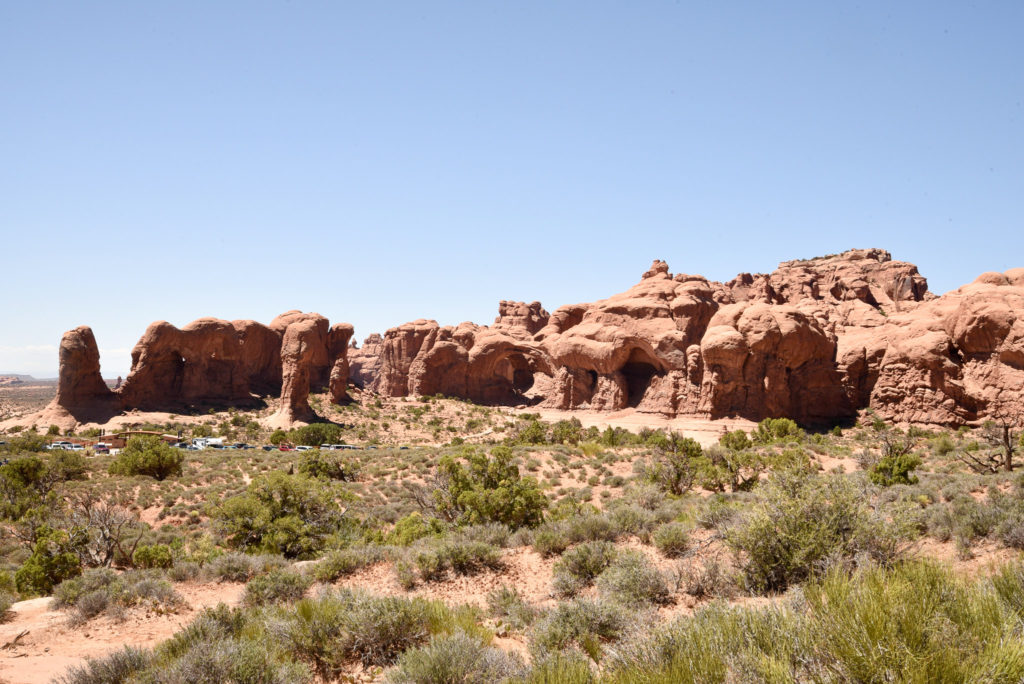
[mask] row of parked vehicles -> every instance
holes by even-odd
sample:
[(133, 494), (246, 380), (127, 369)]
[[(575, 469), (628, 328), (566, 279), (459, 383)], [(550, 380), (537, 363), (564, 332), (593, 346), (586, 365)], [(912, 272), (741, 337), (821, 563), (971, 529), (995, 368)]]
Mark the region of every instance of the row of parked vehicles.
[[(62, 450), (67, 451), (83, 451), (87, 448), (80, 444), (74, 443), (67, 441), (54, 441), (45, 447), (47, 450), (56, 451)], [(100, 442), (89, 447), (96, 453), (109, 453), (111, 446), (110, 444)]]

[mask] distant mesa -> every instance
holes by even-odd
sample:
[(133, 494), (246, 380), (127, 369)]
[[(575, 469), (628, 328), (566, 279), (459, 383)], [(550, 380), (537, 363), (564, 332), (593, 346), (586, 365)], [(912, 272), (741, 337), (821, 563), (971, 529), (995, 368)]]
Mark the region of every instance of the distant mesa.
[(310, 391), (328, 391), (333, 402), (345, 400), (347, 383), (387, 397), (443, 394), (488, 404), (613, 411), (627, 408), (671, 416), (761, 418), (787, 416), (809, 425), (835, 423), (869, 407), (889, 421), (958, 426), (991, 418), (1024, 422), (1024, 269), (985, 274), (957, 290), (936, 298), (915, 265), (893, 260), (885, 250), (867, 249), (812, 259), (783, 262), (772, 274), (741, 274), (725, 284), (696, 275), (672, 274), (667, 263), (658, 259), (631, 289), (596, 302), (563, 306), (550, 313), (537, 302), (502, 301), (490, 327), (467, 323), (448, 327), (423, 318), (368, 336), (361, 347), (354, 344), (351, 324), (330, 325), (321, 315), (287, 311), (269, 324), (202, 318), (180, 329), (165, 322), (152, 323), (133, 351), (132, 370), (121, 388), (111, 391), (99, 376), (99, 356), (91, 330), (84, 326), (66, 333), (60, 347), (59, 391), (43, 420), (60, 424), (91, 421), (128, 409), (173, 410), (188, 406), (252, 406), (260, 395), (281, 397), (270, 424), (286, 426), (317, 419), (307, 399)]

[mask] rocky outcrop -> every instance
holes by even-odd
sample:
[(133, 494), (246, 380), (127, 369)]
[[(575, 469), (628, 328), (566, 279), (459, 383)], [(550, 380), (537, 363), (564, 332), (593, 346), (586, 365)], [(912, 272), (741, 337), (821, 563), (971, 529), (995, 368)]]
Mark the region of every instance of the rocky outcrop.
[(785, 415), (809, 424), (835, 422), (869, 406), (890, 420), (957, 425), (996, 416), (1024, 420), (1024, 269), (985, 275), (959, 290), (936, 299), (913, 263), (893, 261), (885, 250), (867, 249), (813, 259), (784, 262), (771, 274), (741, 274), (726, 284), (695, 275), (671, 274), (667, 262), (655, 261), (638, 284), (623, 293), (593, 303), (564, 306), (547, 315), (538, 303), (500, 302), (498, 316), (490, 328), (466, 323), (450, 328), (424, 319), (393, 328), (380, 337), (370, 337), (360, 356), (358, 379), (373, 391), (390, 396), (443, 393), (482, 402), (612, 410), (633, 407), (640, 411), (707, 417), (740, 416), (753, 419)]
[(379, 333), (373, 333), (364, 340), (362, 347), (357, 347), (354, 340), (348, 350), (347, 357), (349, 365), (349, 379), (356, 387), (365, 388), (371, 384), (379, 373), (383, 344), (383, 339)]
[(103, 380), (100, 373), (100, 355), (92, 330), (85, 325), (64, 333), (59, 348), (59, 378), (56, 396), (43, 412), (40, 422), (57, 425), (62, 429), (73, 428), (76, 423), (96, 420), (105, 420), (119, 410), (118, 399)]
[(311, 384), (311, 377), (315, 371), (324, 343), (318, 320), (310, 318), (302, 318), (288, 324), (284, 329), (281, 353), (283, 381), (279, 409), (268, 421), (270, 427), (287, 427), (299, 422), (312, 422), (317, 416), (308, 403)]
[(83, 326), (65, 334), (60, 351), (60, 384), (56, 398), (45, 413), (71, 426), (78, 422), (105, 419), (118, 412), (131, 409), (183, 411), (214, 407), (258, 406), (268, 397), (281, 395), (281, 406), (274, 418), (278, 426), (317, 419), (308, 404), (308, 392), (329, 389), (332, 402), (345, 401), (348, 371), (347, 352), (353, 329), (349, 323), (330, 327), (327, 319), (318, 314), (290, 311), (274, 319), (269, 326), (250, 320), (229, 321), (212, 318), (201, 318), (180, 329), (163, 320), (151, 324), (132, 351), (132, 369), (122, 386), (116, 391), (109, 390), (99, 375), (99, 354), (91, 329)]

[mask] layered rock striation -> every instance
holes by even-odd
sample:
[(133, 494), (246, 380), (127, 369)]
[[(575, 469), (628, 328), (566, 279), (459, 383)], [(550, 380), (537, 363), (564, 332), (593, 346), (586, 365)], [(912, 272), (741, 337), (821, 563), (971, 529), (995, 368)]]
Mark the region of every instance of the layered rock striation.
[(549, 315), (538, 303), (500, 302), (498, 319), (490, 326), (441, 326), (431, 320), (416, 320), (367, 339), (351, 377), (371, 390), (386, 396), (444, 394), (486, 403), (527, 404), (564, 409), (616, 410), (630, 407), (653, 413), (707, 417), (739, 416), (757, 420), (785, 415), (807, 424), (829, 423), (851, 417), (868, 406), (889, 420), (953, 425), (993, 418), (1024, 421), (1024, 269), (982, 275), (974, 283), (936, 298), (914, 265), (893, 260), (885, 250), (866, 249), (809, 260), (784, 262), (771, 274), (742, 274), (724, 284), (697, 275), (671, 274), (665, 261), (655, 261), (636, 286), (602, 301), (561, 307)]

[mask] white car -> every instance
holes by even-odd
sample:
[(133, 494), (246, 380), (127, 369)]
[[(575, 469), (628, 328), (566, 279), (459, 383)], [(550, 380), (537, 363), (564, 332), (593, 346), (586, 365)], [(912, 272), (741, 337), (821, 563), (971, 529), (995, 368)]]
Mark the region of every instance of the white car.
[(296, 451), (303, 451), (312, 450), (313, 448), (312, 446), (304, 445), (300, 445), (296, 447)]

